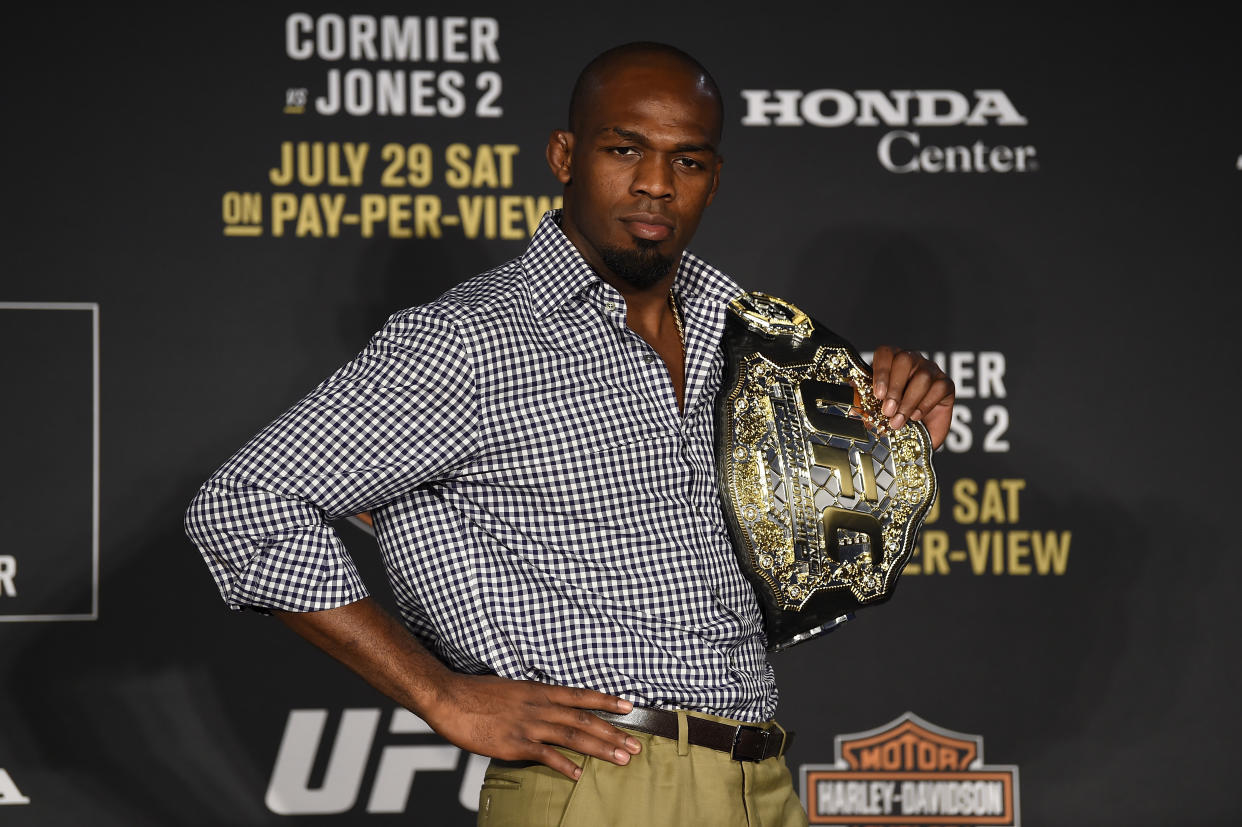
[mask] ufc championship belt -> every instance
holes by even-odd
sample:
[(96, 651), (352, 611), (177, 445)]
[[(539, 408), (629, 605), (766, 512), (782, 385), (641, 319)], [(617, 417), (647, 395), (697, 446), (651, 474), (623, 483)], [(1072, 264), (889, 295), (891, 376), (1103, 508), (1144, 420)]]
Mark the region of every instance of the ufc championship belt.
[(725, 375), (716, 402), (717, 468), (726, 518), (743, 573), (749, 578), (762, 608), (769, 651), (779, 651), (829, 631), (860, 608), (885, 601), (892, 595), (899, 575), (912, 555), (917, 533), (936, 493), (930, 436), (922, 423), (911, 422), (891, 432), (872, 391), (870, 369), (850, 344), (785, 301), (757, 292), (742, 295), (730, 302), (724, 337)]

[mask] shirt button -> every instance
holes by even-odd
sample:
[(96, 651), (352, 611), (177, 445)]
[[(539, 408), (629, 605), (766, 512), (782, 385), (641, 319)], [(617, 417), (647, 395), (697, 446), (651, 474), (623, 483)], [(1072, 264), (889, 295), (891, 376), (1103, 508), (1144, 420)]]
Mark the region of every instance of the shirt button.
[(617, 306), (615, 302), (611, 301), (606, 301), (604, 307), (607, 312), (611, 312), (615, 311)]
[(651, 354), (646, 354), (644, 357), (644, 362), (648, 364), (652, 364), (655, 360), (655, 356)]

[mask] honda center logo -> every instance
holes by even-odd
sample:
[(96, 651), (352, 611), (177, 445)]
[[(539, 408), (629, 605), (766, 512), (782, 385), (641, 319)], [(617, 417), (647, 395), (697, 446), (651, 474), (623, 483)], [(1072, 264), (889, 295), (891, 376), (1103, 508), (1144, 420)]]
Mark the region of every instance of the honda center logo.
[(899, 127), (885, 133), (877, 143), (876, 154), (881, 167), (891, 173), (1012, 173), (1033, 171), (1038, 168), (1036, 147), (1025, 144), (991, 143), (982, 139), (956, 144), (935, 143), (926, 137), (920, 128), (963, 127), (1018, 127), (1027, 125), (1027, 121), (1002, 89), (980, 89), (969, 93), (953, 90), (858, 90), (820, 89), (809, 91), (782, 89), (744, 89), (741, 93), (745, 103), (744, 126), (800, 127), (807, 125), (825, 128), (849, 126), (870, 127), (876, 126)]

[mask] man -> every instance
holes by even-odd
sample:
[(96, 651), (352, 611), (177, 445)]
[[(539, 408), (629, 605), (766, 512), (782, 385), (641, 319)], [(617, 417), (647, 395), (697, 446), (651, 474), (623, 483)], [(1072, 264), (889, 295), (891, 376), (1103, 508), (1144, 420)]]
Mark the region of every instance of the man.
[[(480, 801), (480, 823), (805, 824), (783, 757), (783, 732), (772, 722), (776, 693), (757, 604), (734, 559), (719, 506), (712, 456), (712, 402), (720, 383), (725, 305), (741, 288), (685, 250), (720, 181), (722, 112), (719, 90), (703, 67), (676, 48), (632, 43), (604, 53), (584, 69), (571, 100), (569, 129), (551, 133), (548, 164), (564, 186), (564, 213), (546, 216), (523, 257), (454, 289), (435, 302), (394, 315), (365, 350), (250, 442), (203, 486), (186, 519), (230, 606), (267, 609), (465, 750), (494, 757)], [(935, 366), (913, 353), (878, 350), (874, 384), (895, 429), (908, 419), (925, 421), (937, 446), (947, 433), (953, 387)], [(406, 629), (372, 602), (327, 521), (370, 508)], [(732, 737), (773, 732), (739, 762)]]

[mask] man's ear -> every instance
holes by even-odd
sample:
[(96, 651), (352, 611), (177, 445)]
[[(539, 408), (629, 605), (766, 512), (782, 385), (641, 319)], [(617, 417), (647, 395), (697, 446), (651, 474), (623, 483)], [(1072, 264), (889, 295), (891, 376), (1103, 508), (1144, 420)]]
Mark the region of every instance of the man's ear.
[(574, 137), (573, 133), (563, 130), (554, 130), (549, 138), (546, 150), (546, 157), (550, 168), (558, 180), (564, 185), (570, 184), (572, 176), (571, 172)]
[(715, 161), (715, 166), (711, 188), (706, 201), (706, 205), (710, 205), (713, 201), (719, 185), (721, 169), (723, 165), (723, 156), (717, 155)]

